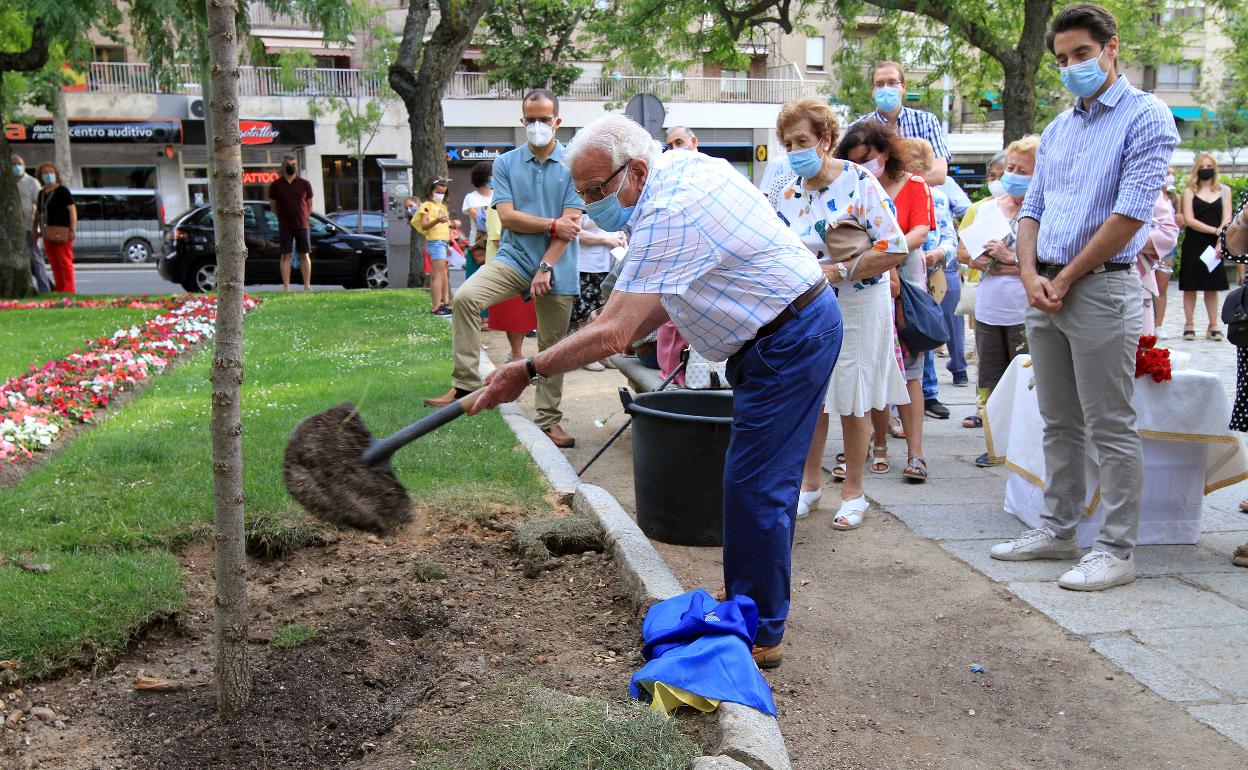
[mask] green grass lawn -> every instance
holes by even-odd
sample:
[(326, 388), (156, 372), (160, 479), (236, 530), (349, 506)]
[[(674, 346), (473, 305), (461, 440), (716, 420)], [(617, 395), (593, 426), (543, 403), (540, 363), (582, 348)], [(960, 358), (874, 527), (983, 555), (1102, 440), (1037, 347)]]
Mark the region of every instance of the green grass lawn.
[[(0, 553), (52, 563), (52, 572), (40, 575), (0, 565), (0, 659), (18, 658), (26, 675), (43, 674), (75, 661), (84, 647), (114, 649), (150, 617), (168, 612), (180, 603), (179, 575), (170, 552), (209, 531), (212, 517), (208, 367), (211, 351), (206, 349), (151, 383), (139, 397), (67, 446), (57, 457), (28, 474), (16, 487), (0, 491)], [(429, 314), (426, 293), (389, 291), (272, 295), (247, 318), (243, 412), (247, 516), (252, 539), (280, 549), (313, 530), (306, 515), (287, 494), (281, 480), (281, 457), (289, 433), (303, 417), (343, 401), (354, 401), (374, 435), (385, 435), (428, 412), (420, 398), (445, 391), (450, 378), (449, 325)], [(542, 507), (545, 489), (528, 457), (496, 412), (462, 419), (398, 452), (392, 464), (414, 500), (436, 512), (461, 517), (494, 504), (527, 511)]]
[(110, 336), (119, 329), (154, 317), (164, 311), (117, 308), (53, 308), (32, 310), (14, 310), (0, 312), (0, 382), (13, 376), (25, 373), (31, 365), (42, 365), (48, 361), (61, 358), (83, 347), (87, 340), (103, 336)]

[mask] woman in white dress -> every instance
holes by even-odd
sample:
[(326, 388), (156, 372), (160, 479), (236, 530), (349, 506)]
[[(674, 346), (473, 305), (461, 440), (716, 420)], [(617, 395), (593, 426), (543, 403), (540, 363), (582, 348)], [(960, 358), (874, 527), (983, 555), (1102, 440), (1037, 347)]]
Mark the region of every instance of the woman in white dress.
[[(893, 304), (886, 274), (906, 257), (908, 248), (883, 188), (871, 172), (849, 161), (834, 158), (832, 150), (839, 137), (839, 123), (828, 105), (821, 100), (805, 99), (784, 105), (777, 119), (777, 134), (785, 149), (794, 175), (772, 187), (771, 201), (779, 216), (801, 239), (821, 265), (825, 276), (837, 291), (842, 317), (842, 345), (810, 450), (798, 503), (799, 519), (818, 507), (822, 484), (822, 460), (831, 414), (840, 416), (844, 439), (844, 483), (841, 490), (841, 505), (832, 522), (835, 529), (853, 529), (860, 526), (868, 506), (862, 483), (871, 429), (869, 410), (886, 408), (891, 403), (908, 403), (908, 395), (894, 352)], [(875, 246), (857, 259), (836, 263), (827, 260), (824, 233), (850, 218), (857, 221), (871, 237)]]

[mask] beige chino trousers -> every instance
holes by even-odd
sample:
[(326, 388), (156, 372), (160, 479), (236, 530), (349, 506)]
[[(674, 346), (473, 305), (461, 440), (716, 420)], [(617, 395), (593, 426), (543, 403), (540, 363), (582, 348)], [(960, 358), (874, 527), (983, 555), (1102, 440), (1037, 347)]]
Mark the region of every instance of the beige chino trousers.
[[(483, 385), (479, 373), (480, 337), (480, 313), (492, 305), (520, 295), (530, 288), (531, 281), (509, 266), (494, 259), (480, 267), (456, 292), (452, 300), (452, 340), (454, 355), (453, 386), (463, 390), (474, 390)], [(544, 297), (534, 299), (536, 312), (539, 350), (545, 350), (566, 336), (575, 296), (547, 293)], [(563, 417), (560, 408), (564, 375), (554, 375), (536, 389), (537, 426), (545, 429), (559, 423)]]
[(1073, 285), (1055, 314), (1029, 307), (1026, 317), (1027, 343), (1032, 356), (1036, 390), (1044, 428), (1043, 444), (1046, 470), (1043, 522), (1063, 538), (1072, 537), (1082, 516), (1086, 498), (1085, 460), (1089, 443), (1095, 447), (1100, 467), (1101, 505), (1107, 513), (1095, 547), (1124, 559), (1131, 554), (1137, 539), (1143, 471), (1142, 449), (1133, 404), (1135, 357), (1142, 323), (1141, 283), (1135, 270), (1090, 273)]

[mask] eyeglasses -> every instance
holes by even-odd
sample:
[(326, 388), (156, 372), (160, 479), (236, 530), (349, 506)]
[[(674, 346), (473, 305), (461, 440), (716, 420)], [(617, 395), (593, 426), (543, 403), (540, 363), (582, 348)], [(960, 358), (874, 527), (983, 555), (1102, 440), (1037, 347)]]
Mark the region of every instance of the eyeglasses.
[(522, 123), (527, 126), (533, 123), (540, 122), (548, 126), (553, 124), (557, 117), (550, 116), (546, 117), (527, 118), (529, 117), (522, 118)]
[(627, 167), (630, 161), (627, 161), (619, 167), (605, 180), (601, 184), (583, 191), (577, 190), (578, 195), (584, 200), (590, 202), (600, 200), (607, 196), (606, 187), (623, 169)]

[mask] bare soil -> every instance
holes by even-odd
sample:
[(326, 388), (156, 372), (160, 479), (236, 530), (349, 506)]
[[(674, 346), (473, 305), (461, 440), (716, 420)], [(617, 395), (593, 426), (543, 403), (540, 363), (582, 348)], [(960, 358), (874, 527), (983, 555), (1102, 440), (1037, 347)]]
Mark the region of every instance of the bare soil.
[[(1248, 756), (1233, 743), (1144, 687), (1080, 640), (874, 505), (861, 529), (846, 533), (831, 529), (831, 510), (818, 510), (800, 524), (794, 551), (793, 601), (783, 666), (765, 673), (774, 690), (783, 732), (796, 770), (906, 768), (1132, 767), (1221, 769), (1248, 766)], [(626, 418), (618, 413), (600, 430), (593, 423), (619, 409), (617, 388), (626, 382), (617, 371), (576, 372), (565, 377), (563, 426), (578, 442), (566, 455), (578, 469)], [(655, 544), (686, 588), (723, 586), (721, 550)], [(631, 430), (626, 432), (582, 478), (607, 489), (633, 513)], [(840, 498), (829, 480), (823, 500)], [(973, 664), (985, 667), (985, 674), (970, 673)]]
[[(76, 674), (4, 694), (0, 722), (16, 708), (46, 705), (57, 714), (54, 722), (26, 716), (0, 731), (0, 768), (224, 770), (242, 768), (410, 768), (428, 746), (464, 743), (469, 727), (496, 719), (513, 706), (490, 693), (519, 682), (580, 696), (599, 696), (618, 703), (628, 700), (627, 681), (640, 662), (640, 618), (620, 585), (612, 559), (593, 551), (557, 557), (531, 578), (511, 547), (511, 535), (475, 523), (431, 526), (419, 518), (387, 540), (350, 532), (328, 545), (304, 549), (276, 562), (252, 563), (250, 595), (254, 696), (247, 715), (227, 725), (215, 721), (211, 666), (211, 550), (202, 544), (183, 556), (190, 601), (176, 620), (145, 635), (112, 670)], [(280, 629), (290, 623), (306, 624), (320, 632), (314, 641), (279, 651), (267, 644)], [(175, 692), (139, 692), (131, 686), (139, 675), (168, 679)], [(709, 719), (687, 721), (692, 737), (705, 742)]]

